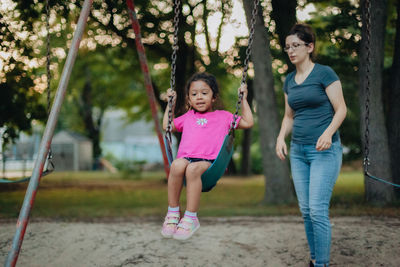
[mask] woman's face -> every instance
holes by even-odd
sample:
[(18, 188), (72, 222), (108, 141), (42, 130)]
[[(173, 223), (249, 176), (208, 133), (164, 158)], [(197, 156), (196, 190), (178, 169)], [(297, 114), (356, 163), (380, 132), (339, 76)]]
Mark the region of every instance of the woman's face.
[(199, 81), (195, 81), (190, 84), (189, 93), (189, 103), (192, 108), (201, 113), (205, 112), (209, 112), (212, 111), (212, 104), (214, 101), (213, 92), (212, 90), (207, 83), (201, 80), (197, 80)]
[(290, 35), (286, 37), (285, 47), (284, 50), (288, 55), (291, 62), (295, 65), (296, 65), (310, 59), (310, 55), (314, 49), (314, 45), (313, 43), (307, 44), (296, 35)]

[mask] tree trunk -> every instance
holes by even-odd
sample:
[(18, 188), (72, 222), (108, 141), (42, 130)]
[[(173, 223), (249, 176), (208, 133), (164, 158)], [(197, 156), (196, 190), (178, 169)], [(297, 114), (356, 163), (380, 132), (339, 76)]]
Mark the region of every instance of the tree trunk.
[(276, 32), (279, 38), (279, 42), (281, 46), (281, 50), (284, 55), (285, 61), (288, 66), (288, 73), (294, 70), (294, 65), (290, 61), (288, 55), (284, 52), (285, 42), (286, 37), (292, 27), (297, 21), (296, 14), (297, 0), (272, 0), (272, 6), (271, 17), (275, 22), (276, 28)]
[[(244, 131), (242, 143), (242, 148), (241, 169), (241, 174), (245, 176), (247, 176), (251, 174), (251, 151), (250, 151), (252, 140), (252, 129), (245, 129)], [(252, 80), (248, 80), (247, 85), (248, 83), (248, 94), (247, 99), (250, 106), (251, 107), (252, 107), (253, 95), (254, 93), (253, 82)]]
[(236, 165), (235, 164), (232, 158), (231, 158), (228, 165), (226, 172), (227, 175), (236, 175), (237, 173)]
[[(269, 46), (268, 30), (264, 27), (262, 9), (259, 5), (255, 29), (255, 36), (252, 51), (252, 61), (254, 65), (255, 76), (254, 81), (254, 90), (257, 106), (258, 122), (260, 129), (260, 146), (263, 158), (263, 166), (265, 178), (265, 190), (264, 203), (276, 204), (293, 202), (295, 200), (292, 182), (290, 178), (288, 164), (279, 160), (275, 154), (275, 145), (280, 126), (274, 88), (274, 81), (272, 72), (271, 57)], [(243, 0), (248, 25), (250, 25), (253, 6), (253, 0)]]
[(186, 70), (188, 48), (185, 42), (184, 41), (180, 41), (178, 42), (179, 46), (179, 49), (177, 53), (176, 70), (176, 76), (175, 74), (176, 82), (175, 89), (177, 94), (175, 110), (175, 115), (176, 117), (183, 114), (185, 111), (186, 100), (185, 85), (185, 81), (187, 78), (185, 74), (187, 73)]
[[(389, 109), (387, 121), (388, 129), (388, 135), (390, 151), (391, 168), (394, 182), (400, 185), (400, 153), (399, 155), (400, 147), (400, 104), (399, 106), (400, 100), (400, 0), (397, 0), (397, 10), (396, 33), (394, 48), (393, 62), (392, 64), (390, 81), (389, 92)], [(396, 190), (396, 197), (400, 200), (400, 190)]]
[[(369, 109), (369, 159), (371, 164), (368, 168), (369, 172), (374, 175), (389, 180), (391, 176), (389, 150), (386, 126), (384, 116), (382, 96), (382, 78), (383, 70), (384, 42), (386, 19), (387, 0), (370, 0), (371, 6), (370, 48), (371, 48), (370, 62)], [(366, 130), (366, 122), (365, 118), (367, 109), (366, 98), (368, 91), (366, 79), (367, 72), (366, 23), (363, 23), (362, 32), (361, 50), (360, 55), (360, 68), (359, 72), (360, 78), (360, 98), (362, 142), (365, 156)], [(366, 198), (369, 203), (376, 205), (383, 205), (394, 200), (394, 192), (392, 187), (380, 182), (371, 179), (365, 176), (365, 188)], [(366, 20), (365, 0), (361, 2), (362, 8), (363, 22)]]
[(176, 117), (183, 114), (185, 111), (186, 102), (185, 83), (188, 77), (187, 71), (190, 63), (188, 61), (190, 50), (188, 46), (185, 41), (185, 37), (184, 36), (189, 27), (186, 22), (186, 17), (182, 13), (182, 6), (180, 6), (181, 10), (179, 14), (179, 20), (178, 43), (179, 48), (177, 52), (176, 65), (176, 76), (175, 74), (176, 83), (175, 87), (177, 95), (176, 100), (175, 113), (174, 111)]
[(101, 156), (102, 152), (100, 145), (100, 129), (102, 118), (103, 111), (101, 112), (96, 122), (94, 120), (92, 111), (93, 109), (92, 100), (92, 87), (90, 78), (88, 76), (81, 94), (80, 105), (80, 113), (81, 113), (85, 128), (85, 131), (90, 139), (92, 140), (93, 146), (93, 158), (96, 160)]

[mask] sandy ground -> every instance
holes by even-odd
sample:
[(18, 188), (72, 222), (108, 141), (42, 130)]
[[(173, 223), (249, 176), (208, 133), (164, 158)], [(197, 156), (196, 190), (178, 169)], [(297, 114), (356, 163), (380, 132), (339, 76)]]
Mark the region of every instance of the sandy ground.
[[(87, 223), (83, 222), (56, 222), (40, 221), (32, 222), (28, 225), (17, 266), (269, 266), (273, 267), (286, 266), (307, 266), (308, 251), (301, 217), (265, 217), (201, 218), (201, 229), (189, 240), (185, 242), (162, 238), (160, 234), (161, 218), (104, 221)], [(331, 254), (331, 266), (400, 266), (400, 218), (340, 217), (332, 218), (333, 236)], [(4, 263), (15, 231), (15, 222), (0, 222), (0, 264)]]

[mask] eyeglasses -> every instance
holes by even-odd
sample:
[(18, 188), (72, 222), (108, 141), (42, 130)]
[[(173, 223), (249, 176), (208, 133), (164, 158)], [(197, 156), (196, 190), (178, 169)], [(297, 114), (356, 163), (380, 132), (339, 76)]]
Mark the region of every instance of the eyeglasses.
[(303, 45), (307, 46), (309, 44), (307, 43), (293, 43), (292, 45), (288, 45), (284, 47), (284, 51), (287, 52), (288, 52), (292, 47), (293, 51), (295, 51), (300, 47)]

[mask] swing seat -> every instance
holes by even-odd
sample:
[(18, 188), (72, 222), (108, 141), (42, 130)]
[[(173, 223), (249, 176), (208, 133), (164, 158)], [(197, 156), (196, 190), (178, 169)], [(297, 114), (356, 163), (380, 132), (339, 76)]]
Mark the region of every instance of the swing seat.
[[(203, 173), (201, 178), (202, 180), (202, 192), (208, 192), (216, 185), (218, 181), (222, 176), (224, 174), (227, 167), (233, 154), (233, 134), (227, 134), (224, 139), (223, 144), (216, 158), (210, 167)], [(173, 160), (171, 147), (168, 139), (164, 137), (167, 155), (170, 166)], [(184, 183), (186, 186), (186, 182), (184, 179)]]
[(30, 177), (26, 177), (26, 178), (16, 180), (12, 180), (3, 178), (0, 179), (0, 183), (20, 183), (25, 182), (30, 180)]
[[(30, 177), (24, 177), (26, 178), (22, 178), (15, 180), (4, 178), (0, 178), (0, 185), (1, 183), (8, 184), (17, 183), (21, 183), (29, 181), (32, 178)], [(52, 167), (52, 169), (44, 170), (40, 177), (43, 177), (53, 172), (54, 170), (54, 165), (55, 164), (51, 163)]]
[(233, 134), (226, 134), (223, 144), (219, 152), (217, 157), (211, 166), (203, 173), (202, 178), (202, 192), (207, 192), (211, 190), (217, 183), (224, 173), (227, 168), (234, 151), (233, 148)]

